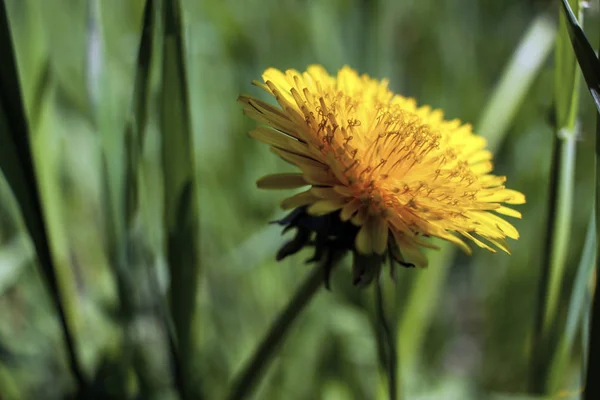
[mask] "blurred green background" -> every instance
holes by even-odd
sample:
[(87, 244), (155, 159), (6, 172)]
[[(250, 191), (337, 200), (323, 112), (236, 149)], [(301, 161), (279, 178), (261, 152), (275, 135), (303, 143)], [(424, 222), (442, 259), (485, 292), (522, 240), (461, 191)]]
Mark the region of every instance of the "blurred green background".
[[(389, 78), (392, 90), (445, 111), (446, 116), (474, 124), (475, 130), (488, 138), (496, 154), (496, 174), (508, 176), (508, 186), (526, 193), (522, 220), (514, 221), (522, 239), (510, 243), (513, 255), (491, 254), (478, 248), (470, 258), (448, 248), (430, 253), (431, 265), (425, 270), (401, 269), (396, 286), (385, 282), (386, 301), (397, 319), (401, 390), (409, 399), (475, 399), (516, 398), (527, 392), (532, 331), (544, 245), (552, 138), (553, 52), (559, 4), (550, 1), (418, 0), (320, 0), (183, 0), (184, 35), (198, 195), (200, 272), (193, 331), (193, 370), (198, 379), (194, 383), (208, 400), (224, 398), (233, 378), (309, 269), (303, 263), (310, 253), (303, 253), (277, 264), (273, 254), (284, 241), (278, 227), (266, 223), (283, 215), (277, 204), (287, 193), (258, 191), (254, 181), (267, 173), (293, 170), (246, 134), (255, 123), (243, 115), (235, 99), (241, 93), (263, 96), (251, 83), (267, 67), (304, 69), (311, 63), (323, 64), (332, 74), (345, 64), (377, 78)], [(118, 372), (123, 336), (118, 314), (117, 288), (110, 262), (101, 130), (123, 132), (130, 117), (144, 0), (7, 0), (7, 4), (27, 113), (32, 119), (32, 145), (55, 257), (67, 277), (68, 306), (85, 371), (109, 392), (122, 386), (132, 393), (153, 393), (153, 398), (174, 398), (159, 299), (168, 286), (164, 238), (159, 123), (153, 111), (139, 153), (139, 206), (127, 235), (131, 261), (126, 270), (134, 285), (131, 294), (137, 305), (127, 336), (136, 343), (131, 358), (148, 380)], [(334, 271), (331, 292), (323, 290), (300, 317), (254, 395), (258, 399), (385, 399), (385, 375), (378, 361), (373, 328), (373, 288), (353, 288), (348, 264)], [(0, 180), (0, 399), (61, 399), (73, 391), (58, 321), (36, 264), (34, 252), (9, 188)], [(586, 93), (582, 100), (573, 221), (558, 316), (563, 322), (592, 207), (593, 181), (593, 111)], [(576, 341), (572, 364), (562, 389), (575, 398), (581, 343)], [(99, 23), (92, 23), (90, 9), (94, 9)], [(521, 45), (520, 58), (511, 58)], [(593, 19), (597, 10), (586, 11)]]

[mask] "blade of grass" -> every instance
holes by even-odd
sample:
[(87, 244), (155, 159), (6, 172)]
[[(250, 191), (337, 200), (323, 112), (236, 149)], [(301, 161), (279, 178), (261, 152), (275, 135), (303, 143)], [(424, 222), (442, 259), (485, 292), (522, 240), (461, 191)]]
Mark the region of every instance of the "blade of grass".
[(22, 213), (25, 224), (34, 244), (42, 273), (48, 285), (49, 291), (59, 316), (63, 336), (69, 359), (70, 369), (81, 391), (87, 386), (79, 360), (71, 326), (62, 296), (59, 274), (52, 258), (49, 242), (48, 228), (45, 221), (30, 143), (29, 130), (22, 99), (19, 76), (17, 72), (16, 59), (12, 42), (5, 2), (1, 0), (0, 5), (0, 54), (2, 58), (0, 65), (0, 167), (16, 198)]
[[(561, 0), (562, 5), (566, 19), (568, 32), (571, 43), (588, 88), (593, 98), (597, 109), (600, 113), (600, 62), (581, 27), (578, 22), (575, 14), (578, 10), (574, 10), (567, 0)], [(575, 4), (580, 5), (576, 1)]]
[[(587, 359), (587, 368), (585, 382), (585, 391), (584, 396), (585, 400), (590, 400), (600, 398), (600, 381), (597, 376), (600, 376), (600, 295), (595, 282), (591, 307), (591, 318), (589, 330), (589, 345)], [(596, 168), (596, 189), (595, 194), (596, 198), (595, 202), (596, 224), (596, 259), (595, 278), (597, 282), (600, 266), (600, 219), (599, 215), (600, 211), (600, 165), (599, 161), (600, 155), (600, 116), (598, 116), (596, 126), (596, 154), (595, 158)]]
[(555, 25), (550, 15), (543, 13), (535, 18), (525, 33), (518, 46), (504, 70), (500, 79), (477, 124), (477, 132), (487, 139), (489, 148), (494, 152), (499, 146), (501, 141), (525, 98), (531, 85), (547, 59), (553, 46), (556, 33)]
[[(534, 393), (545, 394), (554, 383), (550, 380), (551, 370), (551, 362), (557, 350), (557, 312), (568, 250), (574, 188), (574, 178), (576, 154), (578, 98), (579, 90), (579, 72), (576, 67), (576, 60), (568, 45), (569, 41), (566, 22), (561, 16), (555, 50), (555, 91), (554, 96), (556, 123), (552, 156), (546, 236), (542, 259), (542, 272), (540, 276), (534, 331), (532, 338), (531, 388)], [(579, 11), (579, 1), (573, 1), (575, 9)]]
[[(589, 323), (589, 331), (584, 331), (584, 334), (589, 332), (589, 341), (587, 357), (587, 369), (585, 377), (585, 391), (584, 396), (585, 400), (596, 399), (600, 397), (600, 369), (600, 295), (597, 285), (598, 274), (600, 270), (600, 159), (600, 114), (597, 114), (596, 127), (595, 161), (596, 169), (595, 182), (596, 180), (595, 197), (596, 246), (595, 273), (595, 280), (592, 291), (593, 295), (591, 307), (591, 320), (586, 319), (585, 324)], [(579, 55), (578, 60), (586, 78), (591, 93), (594, 93), (581, 63)], [(596, 60), (596, 66), (594, 69), (597, 74), (600, 74), (600, 68)], [(598, 98), (596, 94), (594, 99), (598, 108)], [(585, 365), (585, 356), (584, 358), (584, 367)]]
[[(119, 315), (122, 326), (124, 339), (121, 345), (121, 357), (114, 361), (121, 363), (120, 368), (113, 368), (114, 373), (128, 374), (133, 367), (143, 391), (144, 383), (150, 381), (154, 378), (148, 375), (148, 368), (144, 368), (136, 362), (136, 354), (144, 349), (139, 335), (135, 334), (134, 323), (141, 307), (142, 298), (136, 280), (140, 274), (136, 268), (151, 268), (135, 257), (134, 218), (139, 208), (138, 197), (138, 171), (140, 167), (140, 156), (150, 100), (150, 69), (153, 56), (157, 61), (159, 56), (154, 55), (159, 37), (160, 31), (152, 28), (157, 17), (153, 0), (147, 0), (143, 5), (141, 36), (139, 44), (135, 80), (131, 102), (131, 113), (123, 132), (118, 129), (108, 131), (99, 119), (103, 116), (98, 112), (96, 124), (101, 126), (106, 136), (104, 156), (104, 187), (106, 213), (109, 217), (107, 223), (107, 241), (109, 257), (115, 275), (119, 305)], [(89, 20), (88, 59), (88, 74), (89, 90), (92, 97), (91, 102), (98, 111), (102, 97), (102, 88), (109, 86), (109, 81), (102, 85), (103, 73), (103, 36), (101, 30), (101, 4), (96, 0), (88, 2)], [(124, 148), (123, 152), (110, 151), (112, 145)], [(108, 168), (115, 164), (121, 166), (121, 170)], [(166, 329), (167, 334), (171, 331)]]
[[(146, 0), (145, 5), (143, 19), (141, 40), (138, 53), (136, 79), (132, 104), (132, 117), (128, 125), (126, 134), (127, 152), (127, 176), (128, 186), (126, 204), (126, 215), (131, 227), (134, 214), (140, 205), (138, 197), (138, 173), (140, 154), (144, 142), (144, 138), (149, 117), (151, 87), (154, 74), (161, 74), (162, 52), (162, 3), (158, 0)], [(180, 360), (176, 344), (174, 329), (170, 320), (168, 311), (163, 301), (159, 300), (162, 296), (157, 281), (156, 272), (146, 265), (146, 275), (151, 287), (151, 292), (155, 295), (156, 313), (162, 321), (165, 331), (170, 356), (173, 381), (177, 384), (182, 382)], [(145, 375), (144, 368), (138, 365), (136, 369), (141, 382), (147, 382), (153, 377)], [(123, 285), (123, 291), (132, 286), (132, 282), (128, 282), (127, 286)]]
[[(600, 62), (582, 29), (579, 25), (572, 8), (566, 0), (561, 1), (567, 24), (568, 32), (575, 55), (597, 109), (600, 114)], [(600, 395), (600, 382), (597, 378), (600, 371), (600, 297), (598, 290), (594, 290), (590, 324), (589, 343), (585, 390), (584, 399), (597, 399)], [(600, 268), (599, 252), (600, 244), (600, 166), (598, 159), (600, 155), (600, 115), (598, 115), (596, 125), (596, 153), (595, 157), (596, 169), (595, 213), (596, 223), (596, 277)], [(587, 325), (587, 317), (584, 324)]]
[(593, 212), (588, 225), (582, 256), (578, 265), (570, 300), (567, 315), (567, 319), (563, 333), (560, 338), (560, 343), (558, 349), (554, 355), (550, 377), (551, 386), (550, 393), (557, 393), (562, 390), (565, 382), (564, 378), (568, 376), (568, 368), (570, 364), (570, 358), (577, 331), (583, 326), (583, 317), (586, 313), (586, 299), (589, 295), (589, 284), (595, 263), (596, 255), (596, 239), (595, 216)]
[(310, 273), (294, 294), (283, 311), (273, 322), (267, 333), (252, 356), (234, 380), (231, 392), (227, 398), (229, 400), (239, 400), (247, 398), (259, 380), (266, 367), (270, 362), (275, 352), (285, 337), (291, 326), (310, 301), (322, 286), (324, 277), (324, 269), (318, 264)]
[(198, 398), (201, 394), (193, 392), (192, 383), (191, 367), (193, 354), (192, 326), (196, 308), (197, 289), (200, 270), (200, 259), (197, 253), (199, 237), (197, 190), (190, 115), (185, 49), (183, 34), (183, 18), (180, 1), (166, 1), (164, 5), (164, 29), (161, 106), (161, 124), (164, 185), (164, 214), (167, 239), (166, 247), (171, 279), (169, 292), (170, 300), (170, 308), (176, 334), (178, 351), (181, 361), (178, 385), (184, 398)]

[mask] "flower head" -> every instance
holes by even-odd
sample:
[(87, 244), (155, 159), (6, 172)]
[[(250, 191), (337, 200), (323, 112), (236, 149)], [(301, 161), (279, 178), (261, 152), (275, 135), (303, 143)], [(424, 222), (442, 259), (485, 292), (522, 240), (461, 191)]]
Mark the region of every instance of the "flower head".
[(285, 209), (301, 209), (304, 214), (316, 217), (334, 215), (342, 222), (356, 226), (353, 235), (353, 250), (360, 256), (381, 256), (388, 254), (401, 263), (425, 266), (428, 261), (421, 251), (421, 247), (435, 247), (422, 238), (434, 236), (457, 244), (467, 253), (472, 252), (463, 239), (468, 239), (479, 246), (494, 252), (496, 247), (509, 253), (506, 237), (517, 239), (519, 235), (516, 229), (498, 214), (520, 218), (520, 213), (501, 204), (521, 204), (525, 202), (524, 194), (504, 187), (505, 177), (492, 175), (492, 155), (485, 147), (485, 139), (472, 133), (471, 127), (457, 120), (445, 121), (442, 111), (425, 106), (417, 106), (415, 100), (394, 94), (388, 89), (386, 80), (378, 81), (344, 66), (336, 76), (330, 76), (322, 66), (313, 65), (304, 73), (293, 70), (283, 72), (269, 67), (263, 74), (263, 83), (253, 82), (275, 98), (279, 108), (250, 96), (240, 96), (239, 100), (248, 116), (263, 124), (250, 132), (250, 136), (271, 146), (272, 151), (288, 162), (299, 168), (300, 172), (269, 175), (257, 180), (258, 187), (266, 189), (287, 189), (309, 187), (304, 191), (287, 198), (280, 205)]

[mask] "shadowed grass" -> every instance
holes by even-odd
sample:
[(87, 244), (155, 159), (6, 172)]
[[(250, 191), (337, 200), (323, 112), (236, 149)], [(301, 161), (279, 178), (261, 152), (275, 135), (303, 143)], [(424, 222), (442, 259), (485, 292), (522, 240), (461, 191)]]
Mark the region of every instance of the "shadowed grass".
[(68, 316), (63, 303), (59, 275), (53, 261), (50, 249), (46, 223), (44, 217), (30, 144), (29, 128), (24, 109), (19, 79), (5, 2), (1, 0), (0, 5), (0, 54), (2, 58), (0, 65), (0, 167), (20, 206), (24, 221), (36, 249), (40, 267), (48, 285), (51, 297), (58, 312), (65, 344), (69, 358), (69, 365), (80, 390), (84, 390), (86, 382), (79, 360)]
[[(562, 0), (561, 4), (563, 9), (569, 36), (575, 55), (598, 111), (600, 113), (600, 62), (575, 16), (576, 11), (566, 0)], [(598, 378), (600, 371), (600, 296), (598, 290), (594, 290), (590, 333), (590, 341), (584, 399), (597, 399), (600, 395), (600, 382)], [(600, 114), (596, 122), (596, 192), (595, 196), (596, 240), (596, 249), (600, 248), (600, 213), (600, 164), (597, 160), (600, 156)], [(596, 275), (600, 266), (599, 255), (597, 250), (596, 255)]]
[(178, 383), (183, 399), (200, 397), (199, 388), (191, 385), (200, 378), (192, 376), (191, 366), (194, 354), (193, 348), (192, 323), (195, 315), (198, 281), (200, 275), (198, 206), (196, 174), (196, 164), (194, 158), (194, 145), (191, 127), (186, 56), (183, 31), (184, 21), (180, 1), (165, 1), (162, 6), (164, 21), (161, 109), (162, 152), (164, 188), (164, 212), (166, 235), (166, 249), (171, 281), (169, 291), (170, 309), (176, 334), (177, 347), (181, 362), (178, 378)]

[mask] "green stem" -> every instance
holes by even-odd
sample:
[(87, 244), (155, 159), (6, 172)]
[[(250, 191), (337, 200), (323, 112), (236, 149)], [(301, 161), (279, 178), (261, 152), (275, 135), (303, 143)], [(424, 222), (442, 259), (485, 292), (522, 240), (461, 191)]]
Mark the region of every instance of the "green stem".
[[(585, 320), (589, 315), (589, 284), (595, 263), (596, 255), (596, 238), (595, 217), (592, 211), (588, 226), (583, 250), (574, 281), (573, 287), (571, 291), (571, 295), (565, 328), (561, 337), (558, 349), (554, 355), (551, 367), (550, 381), (552, 385), (551, 389), (551, 393), (555, 393), (561, 390), (565, 386), (565, 381), (564, 377), (568, 376), (573, 346), (577, 332), (581, 329), (585, 333), (587, 329)], [(585, 371), (585, 357), (586, 349), (584, 346), (582, 361), (582, 371)]]
[(574, 56), (568, 45), (568, 36), (565, 23), (561, 15), (561, 23), (557, 40), (555, 58), (556, 65), (555, 78), (555, 100), (556, 130), (553, 141), (546, 235), (538, 293), (538, 303), (536, 311), (532, 348), (531, 388), (534, 393), (545, 394), (550, 383), (551, 363), (559, 350), (556, 327), (558, 307), (569, 247), (574, 187), (574, 180), (576, 156), (576, 149), (579, 76)]
[(69, 278), (65, 269), (60, 267), (53, 257), (50, 238), (51, 224), (48, 220), (48, 210), (44, 209), (42, 195), (43, 187), (39, 169), (32, 154), (31, 132), (24, 108), (22, 88), (20, 84), (15, 51), (11, 34), (8, 15), (5, 1), (0, 0), (0, 53), (3, 59), (0, 68), (0, 169), (19, 203), (24, 222), (35, 248), (39, 262), (39, 267), (44, 277), (59, 318), (64, 344), (66, 348), (70, 369), (81, 393), (85, 392), (87, 385), (85, 374), (79, 360), (73, 329), (72, 315), (69, 311), (69, 291), (64, 289)]
[[(384, 305), (381, 283), (378, 278), (375, 286), (376, 301), (377, 321), (381, 328), (382, 334), (378, 335), (378, 341), (385, 341), (382, 345), (386, 350), (384, 355), (386, 355), (384, 359), (385, 361), (387, 371), (389, 388), (389, 400), (396, 400), (398, 391), (397, 386), (397, 353), (395, 345), (395, 334), (390, 327), (386, 319)], [(396, 326), (393, 323), (392, 326)]]
[(540, 280), (538, 303), (534, 339), (534, 357), (533, 384), (535, 393), (544, 393), (550, 359), (553, 353), (552, 339), (553, 329), (556, 317), (570, 238), (570, 231), (574, 185), (574, 178), (576, 154), (576, 136), (574, 132), (568, 132), (561, 138), (554, 138), (550, 189), (546, 241), (543, 257), (543, 268)]
[(318, 291), (323, 282), (324, 276), (324, 270), (321, 266), (317, 266), (311, 272), (296, 292), (286, 307), (272, 324), (269, 330), (249, 361), (242, 370), (234, 382), (233, 388), (228, 398), (230, 400), (236, 400), (245, 399), (251, 392), (254, 387), (258, 382), (265, 369), (270, 362), (276, 350), (283, 340), (293, 323)]
[[(600, 372), (600, 296), (596, 283), (592, 303), (592, 311), (589, 336), (590, 340), (589, 347), (587, 372), (584, 399), (588, 400), (600, 398), (600, 379), (598, 379)], [(596, 126), (596, 144), (595, 148), (596, 152), (595, 158), (596, 172), (595, 208), (596, 228), (596, 281), (598, 278), (598, 273), (600, 270), (600, 165), (599, 161), (600, 153), (600, 115), (597, 115)]]

